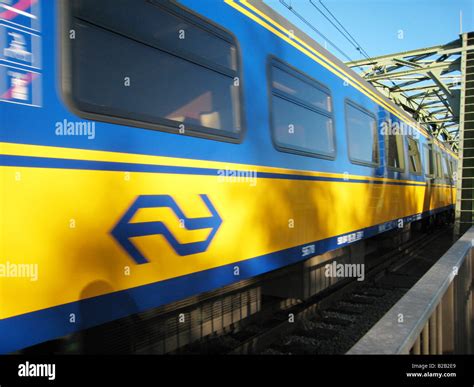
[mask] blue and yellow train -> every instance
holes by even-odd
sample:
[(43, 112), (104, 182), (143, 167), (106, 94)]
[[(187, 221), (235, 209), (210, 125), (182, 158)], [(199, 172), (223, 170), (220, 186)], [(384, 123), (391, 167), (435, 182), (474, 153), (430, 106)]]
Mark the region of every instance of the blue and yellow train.
[(0, 352), (6, 353), (70, 333), (86, 327), (77, 317), (87, 311), (87, 326), (96, 325), (246, 279), (358, 241), (439, 212), (452, 211), (455, 195), (453, 177), (458, 157), (412, 121), (410, 117), (332, 55), (260, 1), (246, 0), (100, 0), (1, 0), (0, 5), (0, 124), (0, 260)]

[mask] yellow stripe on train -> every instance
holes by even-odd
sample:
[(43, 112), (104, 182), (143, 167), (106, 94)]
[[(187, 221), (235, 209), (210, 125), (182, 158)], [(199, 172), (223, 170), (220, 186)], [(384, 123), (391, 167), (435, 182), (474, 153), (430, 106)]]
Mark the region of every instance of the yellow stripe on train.
[[(247, 182), (224, 182), (217, 176), (133, 172), (128, 175), (124, 172), (20, 167), (0, 167), (3, 186), (0, 199), (4, 204), (0, 249), (2, 261), (11, 265), (27, 264), (38, 265), (38, 279), (1, 277), (1, 300), (0, 319), (82, 299), (168, 279), (240, 261), (359, 229), (453, 203), (453, 188), (438, 186), (428, 189), (423, 185), (399, 185), (259, 178), (255, 184)], [(180, 257), (161, 234), (132, 238), (133, 242), (150, 262), (138, 266), (110, 232), (139, 195), (170, 195), (189, 218), (210, 216), (199, 194), (207, 194), (223, 221), (208, 249), (200, 253)], [(136, 213), (131, 222), (162, 221), (181, 243), (199, 241), (208, 236), (208, 230), (186, 230), (181, 227), (175, 213), (166, 209), (145, 209)], [(103, 157), (130, 159), (148, 163), (153, 157), (100, 152)], [(69, 155), (98, 155), (94, 152), (68, 150)], [(191, 160), (171, 159), (179, 165), (187, 164)], [(56, 157), (66, 151), (54, 147)], [(35, 149), (42, 153), (46, 147)], [(153, 158), (162, 162), (166, 158)], [(195, 166), (201, 162), (191, 161)]]

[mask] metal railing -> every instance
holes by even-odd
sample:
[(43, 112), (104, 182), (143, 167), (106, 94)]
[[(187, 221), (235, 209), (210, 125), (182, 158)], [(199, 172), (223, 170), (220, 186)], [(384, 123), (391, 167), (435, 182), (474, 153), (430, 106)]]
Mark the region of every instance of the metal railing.
[(346, 354), (459, 354), (472, 353), (474, 348), (473, 319), (473, 298), (472, 291), (473, 265), (474, 227), (471, 227), (399, 301), (349, 350)]

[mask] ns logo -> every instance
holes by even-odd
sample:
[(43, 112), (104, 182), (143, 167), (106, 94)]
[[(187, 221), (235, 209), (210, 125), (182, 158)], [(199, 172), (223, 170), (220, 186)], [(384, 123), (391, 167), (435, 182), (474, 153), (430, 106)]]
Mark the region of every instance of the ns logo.
[[(167, 241), (178, 255), (183, 256), (199, 253), (206, 251), (211, 243), (216, 233), (222, 224), (222, 220), (211, 201), (206, 194), (201, 194), (200, 197), (212, 216), (196, 218), (188, 218), (173, 198), (169, 195), (142, 195), (137, 198), (110, 232), (115, 239), (127, 252), (137, 264), (143, 264), (149, 262), (147, 258), (143, 255), (130, 239), (136, 237), (155, 235), (162, 235)], [(149, 222), (131, 223), (132, 218), (140, 209), (155, 208), (161, 208), (170, 208), (178, 218), (184, 220), (185, 229), (190, 230), (211, 229), (211, 231), (206, 239), (202, 241), (187, 243), (180, 243), (166, 225), (162, 221), (158, 220)]]

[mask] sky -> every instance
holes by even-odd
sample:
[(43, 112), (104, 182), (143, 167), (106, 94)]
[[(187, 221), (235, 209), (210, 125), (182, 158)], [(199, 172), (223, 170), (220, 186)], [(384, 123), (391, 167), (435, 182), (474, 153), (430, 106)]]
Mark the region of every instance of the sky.
[[(320, 1), (330, 10), (370, 56), (377, 56), (444, 44), (457, 39), (460, 32), (460, 13), (462, 12), (463, 33), (474, 31), (474, 0), (312, 0), (318, 7), (327, 13)], [(280, 0), (291, 6), (353, 60), (362, 59), (362, 55), (328, 22), (308, 0)], [(349, 60), (308, 27), (295, 16), (278, 0), (265, 0), (265, 2), (311, 36), (335, 55), (344, 61)]]

